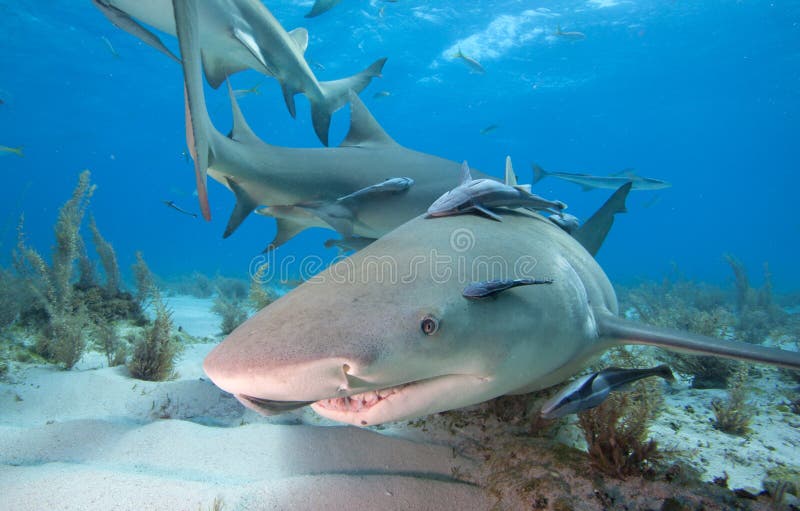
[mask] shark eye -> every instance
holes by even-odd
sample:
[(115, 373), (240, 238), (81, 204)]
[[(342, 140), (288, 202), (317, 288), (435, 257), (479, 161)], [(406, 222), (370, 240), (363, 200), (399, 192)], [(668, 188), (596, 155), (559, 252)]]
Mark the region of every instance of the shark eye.
[(439, 320), (431, 315), (426, 315), (422, 320), (420, 326), (423, 333), (429, 336), (434, 334), (438, 331), (439, 325)]

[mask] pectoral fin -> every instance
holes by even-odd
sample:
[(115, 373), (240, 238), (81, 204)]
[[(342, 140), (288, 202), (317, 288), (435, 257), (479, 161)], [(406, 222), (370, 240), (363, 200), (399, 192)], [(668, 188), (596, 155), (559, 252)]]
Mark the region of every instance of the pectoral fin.
[(229, 237), (241, 224), (248, 215), (256, 209), (258, 203), (252, 195), (248, 193), (245, 187), (228, 177), (225, 178), (228, 185), (233, 192), (236, 198), (236, 203), (225, 230), (223, 234), (223, 238)]
[(253, 36), (250, 32), (238, 27), (233, 27), (233, 35), (262, 65), (265, 69), (269, 70), (270, 68), (265, 59), (258, 45)]
[(488, 209), (480, 205), (473, 205), (473, 209), (477, 211), (491, 219), (495, 220), (502, 223), (502, 217)]
[(271, 252), (287, 242), (302, 231), (312, 227), (328, 227), (313, 214), (304, 208), (295, 206), (272, 206), (257, 209), (255, 213), (265, 216), (271, 217), (276, 219), (276, 234), (274, 238), (264, 250), (265, 253)]
[(204, 73), (209, 84), (213, 88), (218, 88), (229, 76), (248, 68), (244, 65), (238, 65), (220, 55), (215, 55), (210, 52), (202, 51), (202, 61)]

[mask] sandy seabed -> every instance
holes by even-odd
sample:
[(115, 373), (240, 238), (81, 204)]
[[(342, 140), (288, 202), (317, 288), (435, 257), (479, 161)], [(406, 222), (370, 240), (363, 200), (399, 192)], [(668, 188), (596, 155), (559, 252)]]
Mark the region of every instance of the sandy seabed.
[[(234, 398), (216, 388), (202, 373), (202, 360), (215, 343), (188, 345), (178, 365), (178, 379), (162, 383), (133, 380), (124, 367), (108, 368), (100, 355), (88, 353), (74, 371), (63, 371), (46, 365), (17, 366), (10, 381), (0, 383), (0, 508), (4, 510), (211, 510), (216, 500), (227, 510), (285, 510), (600, 509), (661, 509), (672, 496), (689, 505), (702, 504), (706, 509), (769, 508), (766, 499), (745, 501), (705, 486), (679, 489), (664, 483), (645, 483), (640, 480), (598, 482), (584, 462), (562, 470), (547, 441), (528, 442), (524, 467), (497, 478), (497, 456), (508, 456), (509, 437), (498, 423), (453, 426), (453, 422), (434, 416), (421, 427), (396, 422), (379, 430), (337, 426), (315, 416), (310, 410), (265, 419), (243, 408)], [(785, 383), (772, 376), (763, 379), (754, 393), (759, 411), (751, 435), (742, 439), (712, 429), (708, 402), (721, 392), (693, 390), (679, 384), (666, 394), (666, 408), (651, 431), (663, 446), (679, 449), (708, 481), (727, 472), (730, 488), (751, 487), (757, 493), (768, 468), (800, 466), (800, 416), (777, 412)], [(209, 312), (211, 301), (184, 297), (171, 297), (174, 322), (196, 337), (215, 337), (217, 318)], [(513, 493), (501, 488), (497, 481), (509, 481), (530, 471), (529, 478), (550, 483)], [(579, 444), (574, 426), (562, 430), (561, 441)]]

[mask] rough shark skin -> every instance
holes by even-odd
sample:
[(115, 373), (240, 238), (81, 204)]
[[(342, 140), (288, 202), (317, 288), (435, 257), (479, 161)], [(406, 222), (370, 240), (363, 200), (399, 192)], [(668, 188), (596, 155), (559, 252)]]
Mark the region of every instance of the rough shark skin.
[[(214, 383), (260, 413), (280, 412), (284, 401), (294, 408), (309, 403), (317, 413), (333, 420), (360, 426), (407, 419), (474, 404), (502, 395), (528, 392), (558, 384), (582, 370), (591, 360), (614, 345), (649, 344), (673, 350), (734, 358), (800, 369), (800, 353), (779, 350), (640, 325), (617, 318), (618, 308), (613, 286), (592, 256), (572, 237), (550, 221), (534, 213), (508, 213), (501, 224), (473, 215), (429, 219), (415, 218), (281, 298), (244, 323), (208, 355), (203, 367)], [(489, 279), (523, 277), (552, 280), (552, 284), (511, 288), (492, 299), (473, 301), (461, 296), (466, 283)]]

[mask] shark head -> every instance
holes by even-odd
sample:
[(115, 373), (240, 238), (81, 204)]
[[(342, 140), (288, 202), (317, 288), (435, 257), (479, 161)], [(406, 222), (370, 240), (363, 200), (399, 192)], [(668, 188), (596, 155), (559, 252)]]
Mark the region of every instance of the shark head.
[[(512, 215), (502, 226), (473, 215), (430, 219), (418, 217), (306, 282), (244, 323), (207, 356), (203, 368), (216, 385), (236, 396), (243, 404), (264, 414), (310, 404), (318, 414), (337, 421), (362, 426), (416, 417), (473, 404), (507, 393), (561, 381), (565, 367), (568, 374), (581, 368), (573, 363), (596, 338), (588, 297), (615, 310), (614, 294), (601, 270), (589, 287), (581, 278), (599, 270), (592, 258), (563, 231), (545, 219), (532, 215)], [(511, 276), (526, 276), (526, 272), (554, 280), (552, 285), (508, 290), (498, 297), (478, 302), (465, 299), (461, 292), (470, 281)], [(534, 240), (541, 232), (560, 241), (550, 246), (526, 242), (500, 250), (512, 236)], [(575, 256), (560, 254), (563, 243), (576, 246)], [(504, 253), (493, 260), (483, 259), (486, 254)]]

